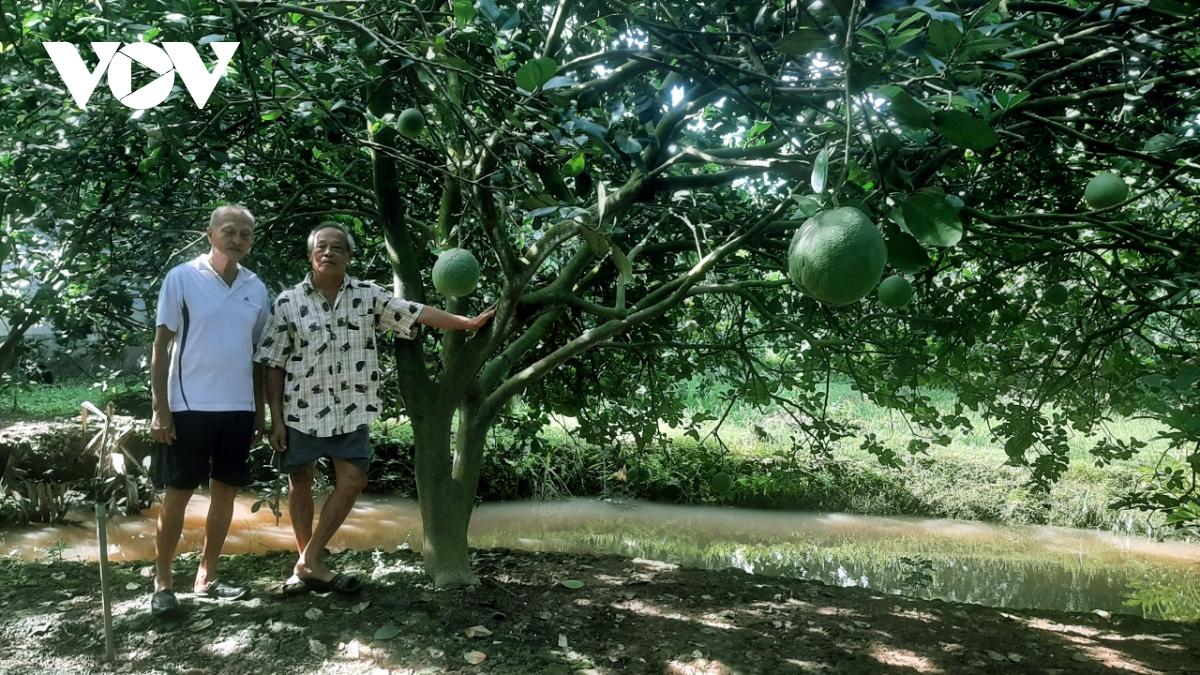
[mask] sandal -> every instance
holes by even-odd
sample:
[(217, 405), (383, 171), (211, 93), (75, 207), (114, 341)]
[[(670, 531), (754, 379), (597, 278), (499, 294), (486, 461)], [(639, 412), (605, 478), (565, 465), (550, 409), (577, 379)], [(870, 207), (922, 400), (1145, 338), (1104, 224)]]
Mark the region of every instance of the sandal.
[(160, 617), (174, 614), (180, 611), (180, 605), (173, 591), (169, 589), (153, 593), (150, 600), (150, 612), (152, 616)]
[(297, 595), (305, 593), (310, 590), (308, 585), (297, 574), (292, 574), (283, 584), (282, 589), (283, 595)]
[(249, 595), (249, 589), (245, 587), (235, 586), (226, 583), (220, 580), (214, 580), (208, 584), (202, 592), (196, 594), (217, 600), (228, 600), (230, 601), (242, 599)]
[(362, 590), (363, 584), (359, 577), (340, 573), (336, 573), (332, 579), (324, 580), (317, 578), (299, 578), (300, 582), (310, 590), (319, 593), (332, 592), (343, 595), (353, 595)]

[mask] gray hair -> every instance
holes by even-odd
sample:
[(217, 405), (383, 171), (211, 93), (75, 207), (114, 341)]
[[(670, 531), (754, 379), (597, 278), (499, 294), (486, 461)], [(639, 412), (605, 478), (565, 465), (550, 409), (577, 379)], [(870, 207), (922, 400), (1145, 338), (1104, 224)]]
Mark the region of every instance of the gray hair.
[(319, 232), (325, 229), (335, 229), (342, 233), (351, 254), (357, 251), (356, 244), (353, 236), (345, 226), (339, 223), (331, 221), (324, 221), (311, 230), (307, 238), (307, 250), (310, 255), (313, 251), (317, 236)]
[(210, 217), (210, 221), (207, 229), (211, 231), (221, 222), (231, 216), (236, 216), (246, 221), (253, 227), (255, 224), (255, 218), (246, 206), (238, 204), (226, 204), (215, 208)]

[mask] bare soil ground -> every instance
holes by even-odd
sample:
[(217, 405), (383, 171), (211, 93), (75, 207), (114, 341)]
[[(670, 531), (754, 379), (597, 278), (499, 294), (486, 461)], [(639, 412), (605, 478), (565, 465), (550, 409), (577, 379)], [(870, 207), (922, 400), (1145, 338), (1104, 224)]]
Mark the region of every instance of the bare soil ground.
[[(499, 549), (474, 551), (479, 586), (457, 590), (434, 590), (413, 551), (333, 553), (331, 566), (364, 576), (368, 586), (357, 596), (281, 594), (281, 582), (294, 561), (288, 554), (230, 556), (222, 562), (224, 580), (254, 588), (251, 600), (220, 603), (180, 592), (185, 615), (169, 621), (148, 616), (149, 568), (143, 563), (113, 565), (111, 578), (117, 662), (105, 663), (98, 565), (66, 561), (40, 563), (0, 561), (0, 672), (16, 674), (116, 672), (123, 673), (345, 673), (806, 673), (1200, 673), (1200, 626), (1152, 621), (1130, 616), (999, 609), (905, 598), (858, 588), (837, 588), (806, 581), (755, 576), (739, 571), (710, 571), (622, 557), (531, 553)], [(189, 588), (196, 559), (189, 553), (177, 562), (176, 588)]]

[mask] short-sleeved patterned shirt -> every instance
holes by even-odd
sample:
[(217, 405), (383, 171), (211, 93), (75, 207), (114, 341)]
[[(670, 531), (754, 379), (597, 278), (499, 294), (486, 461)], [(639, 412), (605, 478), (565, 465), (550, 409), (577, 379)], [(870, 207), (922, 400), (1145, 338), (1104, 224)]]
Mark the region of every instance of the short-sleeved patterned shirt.
[(398, 337), (411, 339), (416, 333), (416, 320), (423, 308), (421, 304), (399, 298), (376, 284), (347, 276), (332, 306), (312, 284), (310, 274), (300, 283), (284, 291), (276, 298), (255, 355), (255, 362), (286, 371), (282, 409), (286, 425), (309, 435), (327, 437), (352, 432), (371, 423), (380, 413), (377, 334), (395, 330)]

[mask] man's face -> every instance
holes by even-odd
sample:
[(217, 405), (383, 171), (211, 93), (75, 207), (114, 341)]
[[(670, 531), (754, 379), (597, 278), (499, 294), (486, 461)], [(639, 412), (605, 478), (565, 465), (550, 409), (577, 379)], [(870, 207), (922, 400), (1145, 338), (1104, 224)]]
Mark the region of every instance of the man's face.
[(236, 262), (248, 253), (253, 241), (253, 225), (244, 218), (235, 214), (224, 217), (208, 230), (208, 238), (213, 249), (231, 260)]
[(323, 274), (335, 274), (344, 273), (351, 255), (346, 237), (341, 231), (333, 228), (326, 228), (317, 232), (310, 255), (313, 272)]

